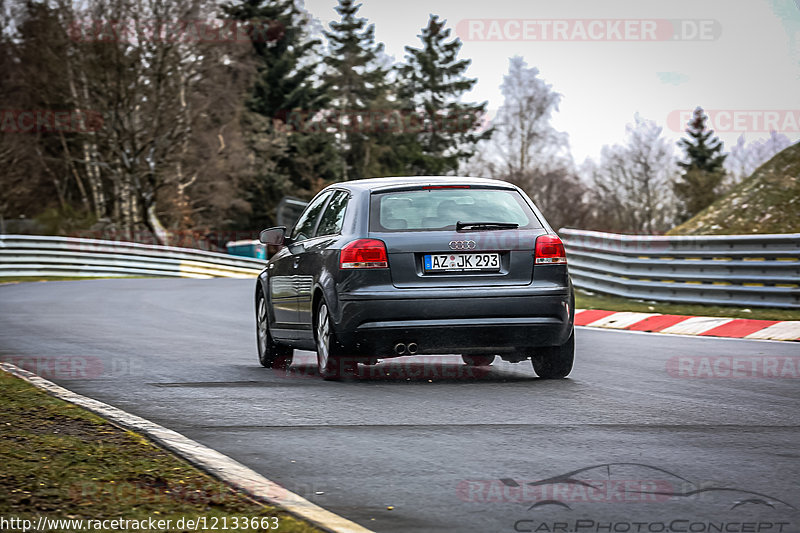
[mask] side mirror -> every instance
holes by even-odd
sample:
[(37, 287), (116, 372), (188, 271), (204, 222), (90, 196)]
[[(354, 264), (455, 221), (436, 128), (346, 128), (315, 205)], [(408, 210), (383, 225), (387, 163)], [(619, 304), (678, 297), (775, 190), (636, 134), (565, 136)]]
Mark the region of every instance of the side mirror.
[(280, 246), (284, 245), (286, 238), (286, 226), (280, 226), (261, 230), (259, 238), (260, 242), (267, 245)]

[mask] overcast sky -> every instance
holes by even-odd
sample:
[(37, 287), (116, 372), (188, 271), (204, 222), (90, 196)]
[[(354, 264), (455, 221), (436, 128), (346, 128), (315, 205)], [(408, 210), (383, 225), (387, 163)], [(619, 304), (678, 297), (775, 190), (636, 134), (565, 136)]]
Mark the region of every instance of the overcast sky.
[[(748, 140), (767, 137), (770, 125), (778, 124), (778, 130), (794, 141), (800, 134), (800, 0), (603, 0), (570, 0), (557, 2), (540, 0), (363, 0), (359, 14), (375, 24), (377, 40), (385, 44), (387, 53), (398, 61), (403, 60), (405, 45), (419, 46), (418, 34), (432, 12), (443, 18), (463, 42), (461, 57), (473, 60), (468, 75), (479, 80), (467, 100), (488, 102), (491, 110), (503, 104), (499, 87), (511, 56), (519, 55), (541, 71), (541, 75), (564, 98), (553, 125), (569, 134), (571, 149), (577, 163), (598, 155), (603, 145), (623, 141), (626, 123), (631, 123), (635, 112), (664, 126), (665, 134), (678, 139), (681, 135), (677, 112), (698, 106), (722, 112), (715, 116), (720, 136), (729, 148), (743, 132)], [(334, 10), (338, 0), (305, 0), (306, 9), (325, 26), (338, 16)], [(619, 19), (630, 19), (627, 29)]]

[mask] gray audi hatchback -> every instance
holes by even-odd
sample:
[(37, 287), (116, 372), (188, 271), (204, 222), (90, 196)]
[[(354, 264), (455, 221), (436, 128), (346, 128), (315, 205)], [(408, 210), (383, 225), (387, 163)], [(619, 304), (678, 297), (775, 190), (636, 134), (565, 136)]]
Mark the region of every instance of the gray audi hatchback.
[(282, 226), (261, 231), (261, 242), (279, 247), (257, 279), (255, 297), (259, 363), (271, 369), (290, 366), (294, 349), (316, 350), (320, 375), (329, 380), (351, 375), (358, 363), (372, 364), (381, 359), (418, 354), (460, 354), (467, 365), (487, 366), (498, 356), (513, 363), (530, 359), (539, 378), (563, 378), (572, 371), (574, 356), (574, 293), (568, 273), (563, 244), (531, 200), (518, 187), (498, 180), (448, 177), (402, 177), (358, 180), (329, 186), (312, 199), (290, 231)]

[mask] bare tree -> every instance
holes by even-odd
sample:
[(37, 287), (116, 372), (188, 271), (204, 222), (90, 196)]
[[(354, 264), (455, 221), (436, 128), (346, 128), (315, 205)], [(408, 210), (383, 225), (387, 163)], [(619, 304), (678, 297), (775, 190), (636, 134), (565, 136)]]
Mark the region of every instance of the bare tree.
[(662, 129), (654, 122), (645, 119), (636, 114), (634, 123), (627, 126), (626, 143), (603, 147), (599, 163), (588, 160), (583, 167), (584, 174), (591, 178), (598, 199), (596, 217), (602, 229), (612, 231), (653, 234), (662, 233), (671, 227), (675, 215), (676, 203), (671, 185), (677, 173), (676, 162), (671, 142), (662, 136)]
[(524, 187), (535, 185), (524, 181), (556, 169), (563, 168), (569, 159), (567, 135), (556, 130), (550, 123), (553, 113), (558, 111), (561, 95), (553, 90), (539, 75), (539, 70), (534, 67), (529, 68), (521, 56), (510, 58), (508, 73), (504, 77), (501, 89), (504, 96), (504, 103), (499, 109), (494, 121), (495, 133), (491, 142), (495, 157), (489, 161), (493, 171), (500, 174)]
[(477, 157), (469, 162), (466, 169), (475, 174), (486, 174), (493, 178), (508, 181), (521, 187), (530, 195), (555, 229), (563, 227), (586, 227), (590, 222), (590, 193), (575, 172), (568, 146), (567, 134), (556, 130), (551, 124), (552, 115), (557, 112), (561, 96), (539, 76), (539, 70), (534, 67), (529, 68), (523, 58), (516, 56), (510, 59), (508, 73), (504, 77), (501, 89), (504, 96), (504, 102), (493, 121), (494, 135)]
[(725, 162), (725, 170), (730, 178), (724, 185), (728, 190), (735, 185), (751, 175), (756, 169), (775, 155), (792, 144), (789, 138), (785, 135), (772, 131), (767, 139), (759, 139), (746, 144), (744, 135), (740, 136), (728, 155)]
[[(85, 191), (79, 177), (69, 172), (68, 163), (59, 156), (67, 140), (63, 134), (52, 134), (40, 128), (35, 116), (37, 110), (48, 109), (65, 110), (62, 94), (66, 91), (63, 72), (55, 68), (47, 68), (57, 63), (46, 52), (41, 42), (44, 36), (49, 36), (58, 46), (60, 25), (45, 6), (33, 3), (22, 6), (10, 3), (2, 6), (2, 33), (0, 37), (0, 69), (4, 74), (0, 83), (0, 99), (3, 103), (2, 126), (0, 133), (0, 163), (4, 171), (0, 174), (0, 187), (3, 191), (0, 209), (6, 216), (23, 217), (52, 209), (63, 210), (68, 208), (73, 190)], [(73, 177), (78, 181), (78, 188), (72, 181)], [(84, 193), (84, 205), (88, 201)]]
[[(4, 50), (11, 48), (22, 90), (14, 91), (17, 109), (68, 109), (98, 119), (87, 127), (41, 135), (0, 158), (39, 162), (36, 175), (49, 176), (63, 211), (73, 194), (79, 196), (79, 205), (129, 239), (136, 228), (147, 228), (157, 242), (166, 242), (168, 227), (184, 227), (210, 220), (224, 221), (229, 209), (249, 209), (237, 198), (249, 159), (242, 146), (239, 128), (245, 92), (251, 81), (253, 68), (247, 60), (252, 44), (216, 20), (217, 4), (211, 0), (143, 0), (139, 2), (51, 0), (39, 3), (19, 2), (15, 42), (4, 39)], [(29, 194), (21, 184), (12, 189), (19, 199)], [(40, 186), (30, 187), (30, 195), (45, 190)]]

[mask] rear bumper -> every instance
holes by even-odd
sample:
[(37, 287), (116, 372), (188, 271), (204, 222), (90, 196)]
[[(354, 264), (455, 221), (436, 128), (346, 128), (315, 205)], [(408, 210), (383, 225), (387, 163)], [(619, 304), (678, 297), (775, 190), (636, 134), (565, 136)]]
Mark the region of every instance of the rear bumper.
[(513, 294), (496, 295), (471, 297), (463, 295), (435, 298), (406, 298), (394, 293), (392, 298), (372, 299), (343, 295), (340, 299), (339, 317), (335, 317), (335, 330), (340, 341), (351, 354), (375, 357), (395, 356), (394, 346), (399, 343), (417, 343), (419, 354), (464, 353), (496, 354), (514, 350), (562, 344), (568, 339), (573, 327), (574, 304), (568, 289), (543, 294)]

